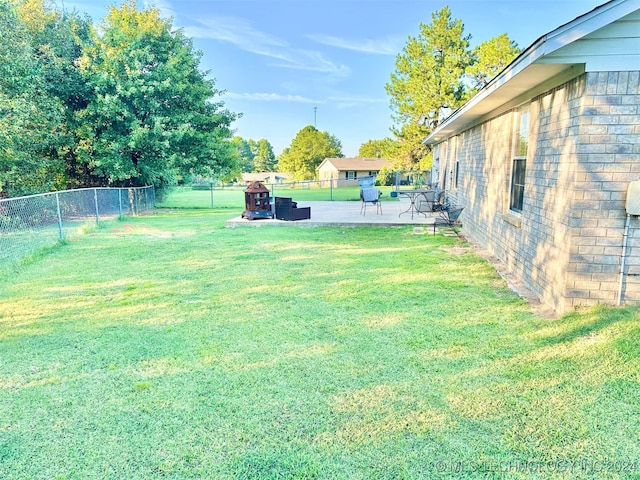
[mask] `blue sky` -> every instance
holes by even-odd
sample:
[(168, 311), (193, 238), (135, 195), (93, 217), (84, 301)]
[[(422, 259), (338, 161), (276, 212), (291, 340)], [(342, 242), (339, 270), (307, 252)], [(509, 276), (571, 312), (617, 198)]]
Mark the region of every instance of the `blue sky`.
[[(222, 97), (228, 109), (244, 114), (232, 127), (245, 139), (268, 139), (278, 156), (304, 126), (313, 125), (336, 136), (342, 143), (344, 156), (356, 156), (360, 145), (368, 140), (391, 136), (392, 118), (385, 86), (395, 68), (394, 64), (408, 37), (418, 35), (420, 22), (430, 23), (432, 13), (449, 4), (453, 17), (462, 20), (474, 46), (504, 32), (522, 48), (526, 48), (542, 35), (606, 2), (602, 0), (231, 0), (137, 0), (140, 6), (155, 6), (194, 39), (195, 48), (202, 51), (201, 69), (210, 71), (218, 89), (228, 92)], [(106, 15), (108, 5), (121, 3), (107, 0), (57, 0), (66, 8), (88, 13), (96, 24)]]

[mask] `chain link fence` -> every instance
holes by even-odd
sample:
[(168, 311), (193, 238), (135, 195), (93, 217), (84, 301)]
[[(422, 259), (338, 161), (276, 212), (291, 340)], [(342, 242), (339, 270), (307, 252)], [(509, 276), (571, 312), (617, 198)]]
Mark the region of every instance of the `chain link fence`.
[(0, 199), (0, 268), (8, 266), (25, 258), (30, 254), (64, 239), (73, 230), (84, 224), (89, 220), (99, 222), (101, 218), (137, 214), (155, 207), (155, 191), (153, 186), (135, 188), (92, 188), (54, 192), (29, 196), (5, 199)]

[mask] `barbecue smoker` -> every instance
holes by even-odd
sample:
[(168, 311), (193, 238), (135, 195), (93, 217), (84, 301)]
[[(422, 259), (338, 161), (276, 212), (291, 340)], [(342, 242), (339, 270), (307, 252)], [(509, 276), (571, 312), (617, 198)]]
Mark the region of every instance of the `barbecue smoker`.
[(245, 191), (245, 210), (242, 214), (242, 217), (250, 220), (275, 217), (271, 209), (269, 191), (261, 182), (252, 182)]

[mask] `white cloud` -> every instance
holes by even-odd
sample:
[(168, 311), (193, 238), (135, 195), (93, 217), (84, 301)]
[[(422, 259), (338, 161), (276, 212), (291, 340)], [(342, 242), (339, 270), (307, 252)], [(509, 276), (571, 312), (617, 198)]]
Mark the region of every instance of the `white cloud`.
[(143, 5), (145, 9), (150, 8), (156, 8), (160, 11), (160, 16), (164, 18), (176, 18), (176, 14), (171, 4), (168, 0), (144, 0)]
[(325, 102), (323, 102), (296, 95), (283, 95), (272, 93), (237, 93), (227, 92), (224, 96), (228, 98), (239, 100), (258, 101), (264, 101), (268, 102), (275, 101), (299, 103), (320, 104)]
[(255, 29), (251, 23), (244, 19), (226, 16), (214, 16), (198, 20), (199, 25), (193, 25), (184, 28), (185, 33), (189, 36), (196, 38), (211, 39), (230, 43), (241, 49), (254, 54), (263, 56), (276, 60), (271, 64), (278, 67), (320, 72), (342, 77), (349, 75), (350, 71), (347, 66), (337, 64), (326, 58), (319, 52), (293, 48), (283, 39)]
[(268, 102), (280, 102), (299, 103), (319, 105), (327, 104), (331, 104), (340, 109), (366, 104), (380, 104), (387, 103), (389, 99), (383, 98), (369, 98), (345, 96), (331, 96), (324, 100), (313, 99), (297, 95), (283, 95), (275, 93), (240, 93), (226, 92), (223, 96), (229, 99), (249, 101)]
[(401, 50), (403, 46), (403, 40), (398, 36), (389, 36), (379, 39), (370, 39), (350, 40), (333, 36), (318, 34), (311, 34), (306, 37), (321, 44), (344, 49), (373, 54), (390, 55), (397, 55)]
[(343, 109), (347, 108), (360, 106), (364, 104), (377, 104), (388, 103), (389, 100), (386, 98), (365, 98), (361, 97), (339, 96), (332, 96), (328, 98), (328, 103), (333, 103), (339, 109)]
[(349, 102), (362, 104), (365, 103), (385, 103), (389, 100), (385, 98), (369, 98), (357, 97), (337, 96), (329, 97), (329, 100), (341, 102)]
[(186, 34), (192, 37), (219, 40), (231, 43), (244, 50), (262, 55), (277, 56), (272, 54), (272, 50), (287, 47), (287, 43), (283, 40), (255, 29), (247, 20), (235, 17), (225, 16), (212, 16), (205, 19), (201, 19), (197, 22), (202, 26), (189, 26), (184, 29)]

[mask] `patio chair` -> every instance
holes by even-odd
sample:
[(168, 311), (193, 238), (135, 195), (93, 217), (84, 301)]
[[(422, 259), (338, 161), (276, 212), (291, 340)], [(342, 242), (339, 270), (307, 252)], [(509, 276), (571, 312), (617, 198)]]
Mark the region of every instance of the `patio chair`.
[(380, 198), (382, 192), (378, 189), (374, 187), (367, 188), (362, 188), (360, 191), (360, 197), (362, 201), (361, 209), (361, 213), (363, 216), (366, 215), (366, 207), (368, 203), (376, 206), (376, 213), (382, 214), (382, 209), (381, 205)]
[(417, 197), (415, 201), (416, 211), (424, 214), (436, 211), (437, 199), (437, 191), (428, 191), (421, 194)]
[(444, 191), (436, 190), (435, 197), (435, 199), (433, 207), (434, 211), (448, 210), (450, 207)]
[(419, 196), (416, 200), (416, 208), (418, 212), (423, 213), (435, 212), (448, 209), (448, 204), (447, 204), (444, 191), (436, 190), (429, 190)]
[(436, 228), (440, 225), (448, 227), (452, 229), (456, 235), (460, 235), (456, 229), (456, 226), (458, 223), (460, 215), (464, 208), (457, 208), (453, 207), (448, 209), (441, 211), (439, 216), (434, 221), (434, 235), (436, 232)]

